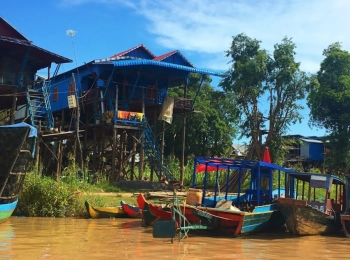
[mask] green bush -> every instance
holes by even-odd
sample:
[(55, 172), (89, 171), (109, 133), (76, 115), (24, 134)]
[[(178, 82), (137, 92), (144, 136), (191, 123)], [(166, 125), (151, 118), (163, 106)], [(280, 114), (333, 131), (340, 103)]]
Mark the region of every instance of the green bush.
[(27, 174), (23, 189), (20, 195), (19, 202), (17, 208), (17, 214), (28, 216), (53, 217), (64, 217), (69, 205), (68, 201), (70, 196), (72, 193), (68, 187), (57, 182), (48, 177), (42, 177), (30, 173)]

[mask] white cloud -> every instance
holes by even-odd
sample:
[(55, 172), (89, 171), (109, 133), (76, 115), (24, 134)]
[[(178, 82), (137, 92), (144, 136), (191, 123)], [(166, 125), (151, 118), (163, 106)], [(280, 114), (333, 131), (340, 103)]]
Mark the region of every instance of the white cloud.
[[(76, 4), (92, 3), (111, 4), (123, 4), (130, 7), (141, 16), (147, 19), (149, 23), (145, 25), (147, 30), (154, 35), (158, 44), (166, 48), (201, 54), (206, 54), (211, 58), (211, 62), (206, 64), (205, 68), (220, 69), (227, 70), (227, 62), (223, 54), (229, 47), (233, 36), (243, 32), (248, 36), (262, 41), (262, 47), (272, 51), (273, 45), (280, 42), (284, 36), (292, 37), (297, 47), (297, 60), (301, 62), (301, 67), (308, 72), (316, 72), (322, 59), (322, 51), (333, 42), (340, 41), (345, 49), (350, 50), (350, 40), (348, 36), (348, 24), (350, 24), (350, 17), (347, 12), (350, 8), (350, 1), (340, 0), (278, 0), (263, 1), (251, 0), (222, 0), (218, 1), (206, 0), (143, 0), (135, 1), (113, 0), (63, 0), (63, 3)], [(195, 64), (199, 67), (204, 64)]]

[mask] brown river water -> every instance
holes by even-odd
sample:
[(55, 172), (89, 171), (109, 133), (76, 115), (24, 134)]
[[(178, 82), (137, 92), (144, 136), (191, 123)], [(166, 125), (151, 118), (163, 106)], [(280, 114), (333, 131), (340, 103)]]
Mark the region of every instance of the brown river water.
[(55, 259), (59, 260), (68, 259), (188, 259), (316, 259), (350, 259), (350, 240), (341, 235), (330, 237), (317, 236), (307, 237), (294, 237), (286, 233), (270, 234), (262, 234), (238, 238), (222, 237), (213, 237), (195, 234), (190, 231), (189, 236), (180, 242), (176, 239), (173, 244), (166, 238), (152, 238), (152, 228), (141, 228), (141, 220), (123, 219), (105, 219), (37, 218), (12, 217), (0, 224), (0, 259)]

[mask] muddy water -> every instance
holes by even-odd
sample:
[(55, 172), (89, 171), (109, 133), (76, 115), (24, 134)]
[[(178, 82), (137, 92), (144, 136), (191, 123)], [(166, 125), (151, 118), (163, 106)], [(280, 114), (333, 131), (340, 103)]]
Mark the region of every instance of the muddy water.
[(333, 237), (323, 237), (319, 236), (295, 238), (287, 234), (263, 234), (236, 239), (225, 237), (219, 237), (199, 236), (189, 232), (189, 237), (181, 242), (175, 240), (173, 245), (169, 239), (155, 239), (152, 235), (152, 228), (141, 228), (141, 220), (119, 219), (104, 219), (98, 220), (76, 219), (34, 218), (22, 218), (13, 217), (0, 224), (0, 259), (98, 259), (221, 259), (342, 259), (350, 259), (350, 241), (341, 235)]

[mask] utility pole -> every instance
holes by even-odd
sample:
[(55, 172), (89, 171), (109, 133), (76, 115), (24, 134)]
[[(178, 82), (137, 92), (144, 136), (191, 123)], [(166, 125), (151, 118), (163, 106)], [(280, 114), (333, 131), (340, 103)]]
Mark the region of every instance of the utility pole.
[(84, 170), (84, 163), (82, 153), (82, 148), (79, 136), (79, 131), (80, 131), (79, 127), (80, 121), (80, 105), (78, 97), (78, 93), (77, 89), (76, 84), (74, 73), (72, 73), (72, 79), (74, 86), (74, 90), (76, 102), (76, 132), (75, 147), (78, 146), (80, 157), (80, 164), (81, 170)]

